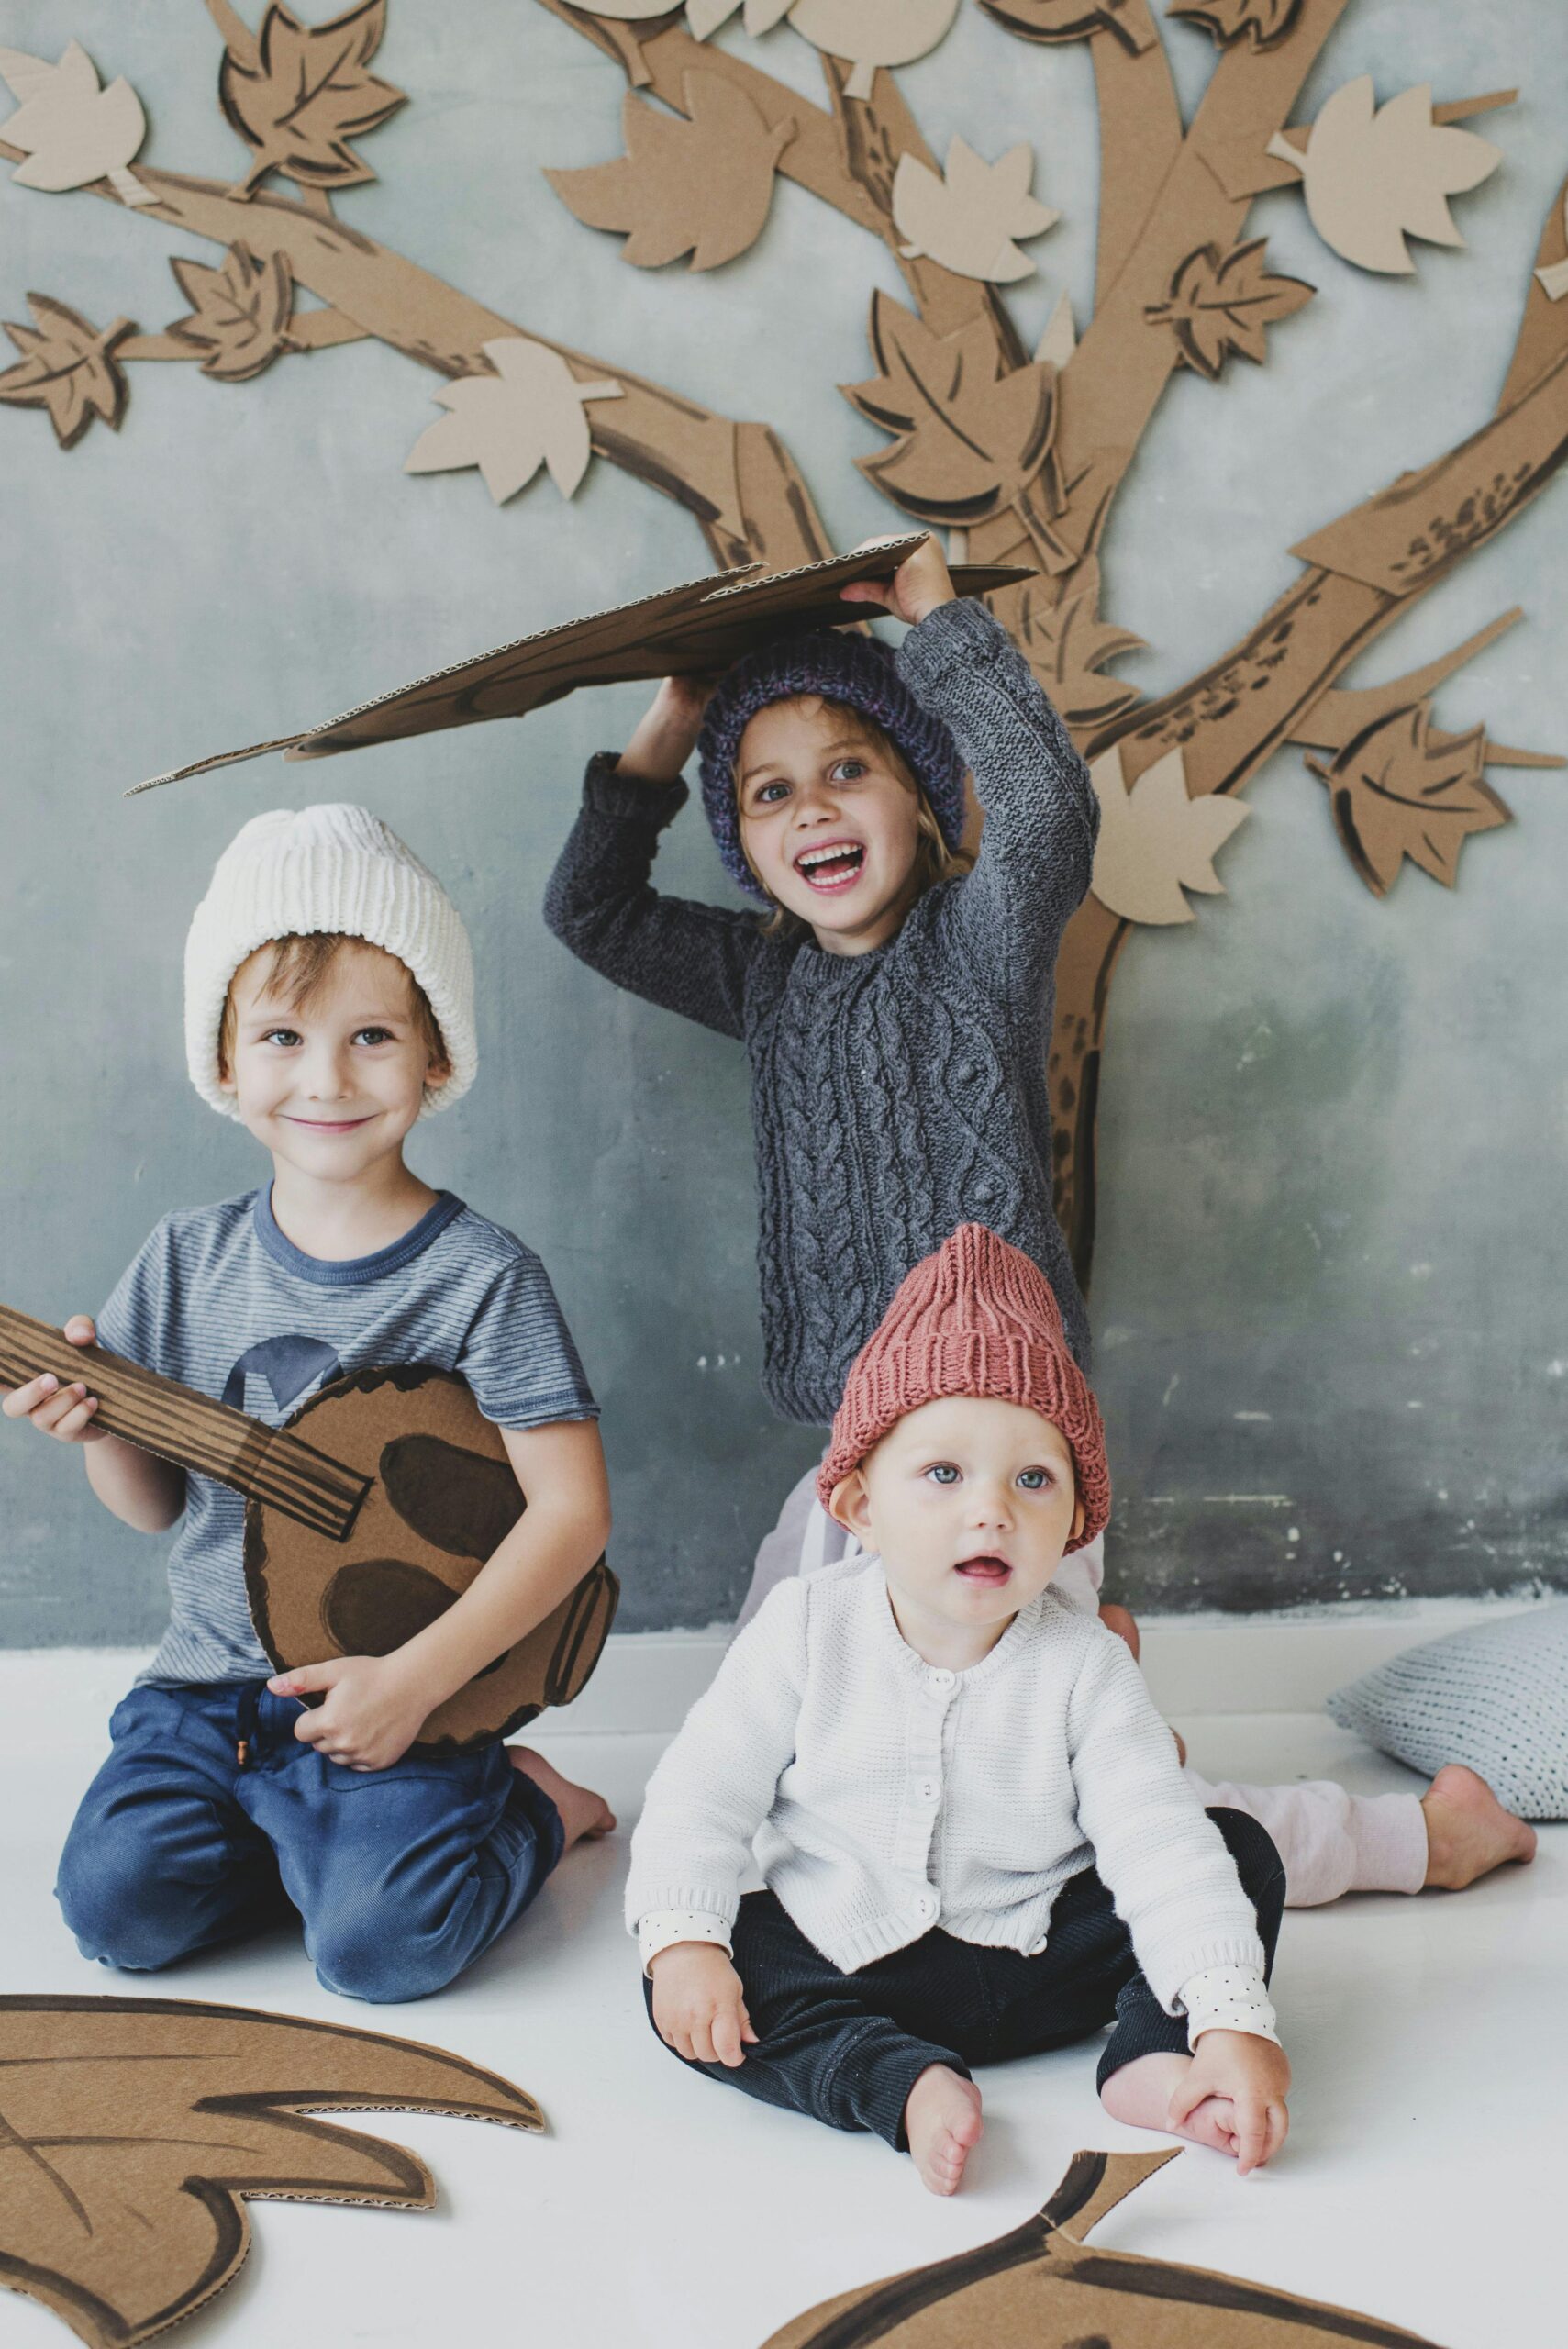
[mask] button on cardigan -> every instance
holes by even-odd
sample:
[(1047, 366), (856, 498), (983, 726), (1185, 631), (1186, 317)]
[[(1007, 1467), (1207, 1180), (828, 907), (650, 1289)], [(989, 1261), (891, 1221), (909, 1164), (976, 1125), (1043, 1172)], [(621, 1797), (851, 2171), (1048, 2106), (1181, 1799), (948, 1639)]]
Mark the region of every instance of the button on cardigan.
[(1087, 889), (1100, 811), (1086, 769), (1051, 704), (1004, 629), (977, 602), (942, 605), (908, 633), (897, 654), (898, 672), (923, 705), (948, 723), (970, 768), (986, 821), (974, 871), (925, 891), (888, 944), (855, 957), (824, 952), (803, 928), (765, 935), (756, 913), (662, 897), (649, 884), (659, 835), (685, 800), (685, 789), (616, 774), (613, 752), (590, 763), (582, 808), (546, 892), (545, 920), (580, 959), (624, 988), (747, 1044), (756, 1151), (764, 1389), (782, 1416), (816, 1426), (830, 1422), (849, 1368), (906, 1274), (965, 1219), (984, 1221), (1034, 1259), (1056, 1294), (1074, 1358), (1088, 1367), (1088, 1319), (1051, 1203), (1051, 1123), (1045, 1074), (1053, 1019), (1053, 973), (1062, 930)]
[(654, 1770), (634, 1840), (626, 1909), (628, 1929), (672, 1910), (732, 1926), (752, 1847), (765, 1880), (800, 1930), (837, 1967), (851, 1973), (940, 1926), (955, 1938), (1032, 1954), (1046, 1947), (1052, 1900), (1069, 1877), (1094, 1865), (1111, 1892), (1154, 1996), (1173, 2014), (1198, 1976), (1224, 1968), (1266, 2008), (1262, 1941), (1229, 1852), (1183, 1775), (1173, 1741), (1124, 1642), (1048, 1591), (1022, 1609), (984, 1660), (962, 1673), (927, 1664), (898, 1633), (879, 1560), (855, 1558), (775, 1587)]

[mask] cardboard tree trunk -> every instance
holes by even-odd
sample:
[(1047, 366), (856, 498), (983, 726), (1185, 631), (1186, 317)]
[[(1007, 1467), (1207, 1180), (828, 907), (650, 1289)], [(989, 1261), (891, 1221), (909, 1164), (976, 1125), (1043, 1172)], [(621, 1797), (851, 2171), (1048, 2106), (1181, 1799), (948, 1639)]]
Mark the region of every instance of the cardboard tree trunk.
[(764, 2349), (1327, 2349), (1330, 2342), (1364, 2344), (1364, 2349), (1438, 2349), (1425, 2338), (1352, 2312), (1214, 2272), (1086, 2246), (1088, 2232), (1133, 2189), (1180, 2154), (1180, 2148), (1137, 2156), (1079, 2151), (1050, 2202), (1019, 2228), (972, 2252), (840, 2295), (772, 2335)]
[(50, 2306), (93, 2349), (130, 2349), (199, 2309), (234, 2277), (250, 2250), (249, 2199), (287, 2199), (428, 2210), (436, 2203), (435, 2183), (422, 2161), (400, 2146), (305, 2115), (394, 2110), (459, 2115), (537, 2132), (546, 2126), (538, 2103), (516, 2085), (442, 2050), (367, 2031), (199, 2002), (125, 1998), (6, 1996), (0, 2005), (0, 2283)]

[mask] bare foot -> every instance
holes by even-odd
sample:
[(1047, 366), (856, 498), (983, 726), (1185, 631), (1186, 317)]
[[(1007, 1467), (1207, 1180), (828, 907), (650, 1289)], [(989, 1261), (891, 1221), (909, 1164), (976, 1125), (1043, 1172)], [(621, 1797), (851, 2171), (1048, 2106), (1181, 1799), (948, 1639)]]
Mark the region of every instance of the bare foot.
[(617, 1821), (601, 1796), (567, 1779), (533, 1748), (507, 1748), (511, 1766), (527, 1776), (554, 1804), (562, 1819), (564, 1831), (563, 1853), (580, 1840), (595, 1840), (614, 1831)]
[(1455, 1764), (1440, 1768), (1421, 1801), (1429, 1847), (1425, 1886), (1461, 1890), (1506, 1862), (1528, 1863), (1535, 1857), (1538, 1840), (1533, 1827), (1504, 1808), (1485, 1780), (1465, 1765)]
[(982, 2098), (974, 2084), (944, 2065), (931, 2065), (918, 2076), (905, 2107), (904, 2122), (911, 2155), (925, 2186), (937, 2195), (951, 2196), (959, 2189), (968, 2158), (982, 2135)]
[(1099, 1611), (1099, 1620), (1128, 1645), (1135, 1661), (1140, 1656), (1140, 1637), (1136, 1620), (1129, 1610), (1118, 1605), (1101, 1605)]
[(1235, 2108), (1229, 2098), (1209, 2097), (1197, 2106), (1179, 2129), (1170, 2121), (1170, 2102), (1190, 2069), (1193, 2057), (1173, 2052), (1158, 2052), (1133, 2060), (1112, 2074), (1100, 2093), (1103, 2106), (1111, 2116), (1127, 2124), (1178, 2135), (1232, 2156), (1236, 2154)]

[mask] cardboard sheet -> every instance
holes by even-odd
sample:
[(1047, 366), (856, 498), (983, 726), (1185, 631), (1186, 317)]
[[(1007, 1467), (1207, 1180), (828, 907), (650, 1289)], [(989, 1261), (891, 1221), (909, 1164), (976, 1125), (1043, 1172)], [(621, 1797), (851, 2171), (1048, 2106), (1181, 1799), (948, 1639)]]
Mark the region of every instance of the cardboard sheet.
[[(249, 2199), (288, 2199), (428, 2210), (438, 2199), (432, 2176), (417, 2155), (372, 2135), (306, 2114), (397, 2110), (460, 2115), (538, 2133), (546, 2124), (535, 2099), (508, 2081), (444, 2051), (377, 2032), (206, 2003), (123, 1997), (0, 1997), (0, 2070), (6, 2081), (0, 2145), (0, 2284), (46, 2304), (93, 2349), (130, 2349), (199, 2309), (234, 2277), (250, 2250)], [(340, 2256), (356, 2256), (347, 2226)]]
[(789, 117), (770, 126), (743, 87), (721, 74), (693, 70), (682, 78), (684, 115), (672, 114), (627, 92), (622, 107), (623, 158), (584, 169), (546, 171), (544, 176), (578, 219), (591, 227), (626, 235), (621, 258), (638, 267), (657, 268), (689, 252), (693, 271), (706, 271), (737, 257), (756, 242), (771, 208), (776, 163), (795, 131)]
[(940, 175), (908, 151), (898, 158), (891, 201), (895, 224), (905, 241), (900, 250), (905, 258), (929, 257), (958, 274), (995, 283), (1014, 282), (1034, 273), (1036, 263), (1014, 241), (1037, 237), (1053, 226), (1061, 216), (1037, 201), (1030, 192), (1035, 155), (1027, 141), (1011, 148), (994, 163), (986, 162), (960, 135), (951, 140), (944, 170)]
[[(793, 626), (857, 626), (868, 617), (865, 604), (842, 602), (840, 588), (860, 579), (888, 578), (926, 534), (916, 533), (887, 544), (796, 569), (755, 576), (751, 566), (686, 582), (630, 604), (548, 629), (388, 693), (315, 729), (199, 760), (133, 787), (138, 792), (273, 751), (309, 758), (500, 718), (521, 716), (581, 686), (721, 670), (745, 652)], [(960, 595), (980, 596), (1032, 575), (1027, 566), (990, 565), (961, 570), (954, 578)]]
[(1079, 2152), (1045, 2209), (1011, 2232), (973, 2251), (837, 2296), (773, 2334), (763, 2349), (1324, 2349), (1328, 2340), (1379, 2349), (1437, 2349), (1434, 2343), (1372, 2318), (1207, 2270), (1085, 2246), (1092, 2228), (1140, 2185), (1181, 2155), (1180, 2148), (1137, 2155)]
[(849, 98), (870, 99), (875, 68), (906, 64), (927, 53), (945, 38), (956, 17), (960, 0), (795, 0), (789, 13), (789, 25), (820, 50), (849, 62), (853, 69), (844, 87)]

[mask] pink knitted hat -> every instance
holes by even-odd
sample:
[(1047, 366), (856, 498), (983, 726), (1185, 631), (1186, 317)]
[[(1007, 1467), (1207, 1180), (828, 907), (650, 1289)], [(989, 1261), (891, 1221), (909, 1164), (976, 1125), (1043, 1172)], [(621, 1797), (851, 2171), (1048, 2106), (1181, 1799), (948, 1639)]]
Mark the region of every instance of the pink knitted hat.
[(898, 1420), (929, 1401), (953, 1396), (993, 1397), (1031, 1408), (1057, 1427), (1071, 1447), (1084, 1524), (1067, 1550), (1082, 1549), (1102, 1531), (1109, 1517), (1110, 1486), (1100, 1414), (1092, 1390), (1068, 1350), (1060, 1308), (1043, 1275), (1029, 1257), (983, 1225), (966, 1222), (905, 1277), (879, 1326), (851, 1365), (816, 1487), (823, 1503)]

